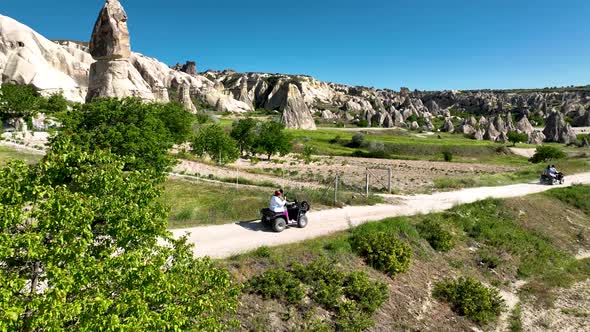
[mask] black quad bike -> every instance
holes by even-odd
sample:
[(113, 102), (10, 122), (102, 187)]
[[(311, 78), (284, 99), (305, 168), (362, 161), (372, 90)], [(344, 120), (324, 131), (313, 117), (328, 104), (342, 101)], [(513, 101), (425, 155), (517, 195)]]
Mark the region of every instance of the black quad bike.
[(289, 226), (296, 226), (300, 228), (306, 228), (308, 221), (306, 214), (310, 210), (310, 205), (305, 201), (299, 202), (295, 201), (293, 202), (287, 203), (286, 207), (289, 215), (289, 221), (287, 221), (283, 212), (278, 213), (274, 212), (267, 208), (261, 210), (261, 222), (265, 225), (270, 226), (275, 232), (279, 233), (285, 230)]
[(553, 177), (547, 174), (542, 174), (540, 178), (540, 184), (546, 185), (550, 185), (563, 184), (565, 181), (565, 176), (563, 173), (559, 172), (556, 177)]

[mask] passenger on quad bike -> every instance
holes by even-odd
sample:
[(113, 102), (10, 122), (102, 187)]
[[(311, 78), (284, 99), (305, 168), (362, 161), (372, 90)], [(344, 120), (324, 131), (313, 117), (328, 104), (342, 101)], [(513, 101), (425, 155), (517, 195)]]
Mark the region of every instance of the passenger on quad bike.
[(287, 202), (283, 195), (283, 191), (284, 190), (280, 189), (276, 191), (275, 190), (274, 194), (271, 199), (270, 204), (270, 208), (269, 208), (272, 212), (279, 213), (283, 213), (285, 216), (288, 223), (289, 220), (289, 215), (287, 210), (285, 207), (287, 204)]
[(558, 184), (563, 184), (565, 181), (564, 174), (560, 172), (558, 172), (554, 165), (548, 165), (547, 167), (541, 176), (540, 181), (541, 184), (547, 184), (551, 185)]

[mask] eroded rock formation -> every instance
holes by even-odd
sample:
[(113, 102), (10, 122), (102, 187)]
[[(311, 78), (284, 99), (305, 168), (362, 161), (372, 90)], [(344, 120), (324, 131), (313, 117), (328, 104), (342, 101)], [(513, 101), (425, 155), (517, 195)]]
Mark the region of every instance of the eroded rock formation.
[(86, 102), (101, 97), (115, 97), (119, 98), (130, 97), (136, 97), (146, 100), (155, 100), (154, 94), (141, 75), (131, 63), (131, 53), (127, 23), (127, 15), (118, 0), (107, 0), (96, 21), (89, 45), (89, 52), (96, 61), (90, 68), (88, 93), (86, 97)]

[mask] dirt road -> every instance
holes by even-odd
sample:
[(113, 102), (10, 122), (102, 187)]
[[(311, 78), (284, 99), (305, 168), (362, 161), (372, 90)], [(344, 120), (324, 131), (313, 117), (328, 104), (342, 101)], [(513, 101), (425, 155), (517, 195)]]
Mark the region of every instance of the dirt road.
[[(399, 200), (399, 204), (393, 205), (387, 205), (383, 204), (374, 206), (348, 207), (308, 213), (309, 225), (304, 229), (288, 229), (279, 234), (272, 232), (264, 227), (257, 221), (213, 226), (209, 226), (172, 230), (174, 236), (179, 237), (189, 232), (189, 242), (196, 244), (194, 250), (195, 256), (209, 256), (215, 258), (222, 258), (255, 249), (261, 246), (273, 246), (297, 242), (326, 235), (349, 228), (366, 222), (384, 219), (389, 217), (406, 216), (444, 211), (460, 204), (470, 203), (487, 198), (506, 198), (522, 196), (545, 191), (559, 186), (545, 186), (534, 183), (529, 183), (504, 186), (473, 188), (451, 192), (437, 193), (429, 195), (400, 196), (396, 195), (390, 196)], [(590, 172), (568, 176), (565, 186), (577, 183), (590, 184)]]

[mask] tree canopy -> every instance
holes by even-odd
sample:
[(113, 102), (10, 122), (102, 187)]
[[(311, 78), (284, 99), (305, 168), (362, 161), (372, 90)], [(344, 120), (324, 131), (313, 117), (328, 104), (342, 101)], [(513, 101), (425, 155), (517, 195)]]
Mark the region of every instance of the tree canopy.
[(213, 160), (221, 164), (223, 164), (235, 161), (239, 156), (239, 152), (236, 141), (225, 132), (222, 127), (217, 124), (202, 126), (192, 142), (193, 151), (196, 155), (201, 156), (208, 155)]
[(37, 112), (42, 100), (33, 87), (27, 86), (16, 85), (8, 83), (5, 83), (0, 86), (0, 116), (2, 120), (18, 118), (29, 118)]
[(284, 130), (284, 125), (277, 122), (266, 122), (261, 124), (255, 143), (255, 152), (267, 155), (269, 160), (275, 154), (285, 155), (292, 151), (291, 137)]
[(250, 117), (245, 119), (241, 119), (233, 123), (232, 128), (230, 135), (237, 143), (240, 150), (241, 155), (252, 152), (256, 141), (256, 129), (258, 122)]
[(239, 288), (233, 284), (227, 271), (217, 267), (209, 259), (195, 259), (185, 239), (174, 240), (166, 230), (168, 212), (159, 202), (160, 189), (158, 177), (153, 176), (153, 170), (124, 171), (125, 161), (106, 151), (98, 150), (90, 152), (83, 147), (73, 145), (70, 138), (62, 137), (55, 142), (44, 159), (38, 165), (28, 166), (21, 162), (13, 162), (0, 170), (0, 319), (0, 330), (17, 331), (66, 330), (225, 330), (231, 322), (226, 318), (237, 309)]
[(192, 130), (192, 115), (184, 110), (179, 104), (173, 104), (143, 103), (140, 99), (128, 98), (123, 100), (113, 99), (101, 99), (86, 104), (78, 105), (64, 118), (62, 134), (71, 136), (74, 143), (90, 150), (95, 149), (107, 149), (125, 159), (125, 170), (134, 170), (153, 169), (160, 173), (167, 169), (174, 161), (167, 151), (176, 143), (181, 143), (188, 140)]

